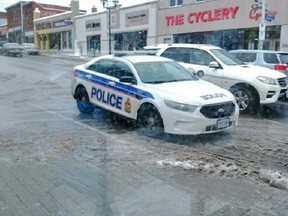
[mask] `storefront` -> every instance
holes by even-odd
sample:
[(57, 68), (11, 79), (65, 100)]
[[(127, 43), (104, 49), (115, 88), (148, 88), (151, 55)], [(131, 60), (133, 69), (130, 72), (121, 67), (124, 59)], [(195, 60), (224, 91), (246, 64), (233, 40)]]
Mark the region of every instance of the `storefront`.
[[(111, 9), (110, 19), (111, 33), (110, 37), (111, 41), (111, 49), (112, 53), (116, 50), (141, 50), (147, 43), (156, 43), (156, 24), (157, 3), (156, 1), (133, 6), (114, 9)], [(75, 17), (77, 48), (75, 53), (81, 55), (100, 55), (109, 53), (109, 14), (107, 10), (103, 12), (96, 13)]]
[(52, 50), (50, 49), (59, 50), (63, 50), (72, 49), (72, 35), (73, 25), (72, 16), (71, 18), (72, 13), (70, 12), (67, 12), (63, 13), (47, 17), (36, 19), (34, 20), (35, 30), (35, 36), (36, 34), (35, 41), (36, 45), (42, 50)]
[[(178, 7), (159, 7), (157, 26), (158, 32), (158, 43), (190, 43), (213, 44), (228, 50), (244, 48), (247, 49), (258, 49), (259, 29), (261, 21), (262, 1), (248, 0), (244, 3), (237, 0), (223, 0), (211, 1), (207, 0), (200, 3), (195, 3), (187, 5), (183, 5)], [(288, 21), (286, 18), (286, 13), (288, 6), (288, 1), (284, 0), (275, 1), (273, 0), (266, 0), (265, 29), (265, 39), (263, 49), (279, 50), (284, 48), (288, 41), (285, 42), (283, 35), (287, 35), (287, 27)]]

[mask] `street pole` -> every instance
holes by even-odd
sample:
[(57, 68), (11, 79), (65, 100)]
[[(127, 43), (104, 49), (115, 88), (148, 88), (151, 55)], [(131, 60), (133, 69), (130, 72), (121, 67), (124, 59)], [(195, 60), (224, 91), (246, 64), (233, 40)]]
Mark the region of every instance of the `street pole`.
[(20, 17), (21, 21), (20, 19), (21, 31), (20, 36), (21, 40), (21, 44), (23, 44), (23, 32), (24, 34), (23, 29), (23, 5), (22, 0), (21, 0), (20, 7), (20, 13), (21, 13)]
[(111, 37), (111, 9), (114, 8), (116, 9), (119, 2), (119, 0), (112, 0), (113, 6), (109, 6), (109, 1), (107, 0), (101, 0), (102, 4), (103, 4), (103, 8), (106, 8), (108, 11), (108, 31), (109, 47), (109, 56), (112, 52), (112, 47), (111, 42), (112, 44)]
[(111, 40), (111, 9), (109, 6), (108, 11), (108, 26), (109, 30), (108, 34), (109, 40), (109, 55), (111, 55), (112, 46), (111, 43), (112, 43)]
[(258, 48), (259, 50), (263, 50), (264, 46), (264, 44), (266, 32), (265, 16), (266, 10), (266, 0), (262, 0), (262, 7), (261, 18), (261, 22), (259, 26), (259, 31)]

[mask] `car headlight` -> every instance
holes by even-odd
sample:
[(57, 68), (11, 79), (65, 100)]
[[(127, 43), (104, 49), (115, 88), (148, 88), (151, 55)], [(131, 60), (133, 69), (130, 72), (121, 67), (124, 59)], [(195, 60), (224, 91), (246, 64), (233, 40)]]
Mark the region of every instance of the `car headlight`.
[(258, 76), (257, 79), (263, 83), (270, 85), (276, 85), (276, 81), (273, 79), (268, 77)]
[(196, 109), (198, 107), (196, 106), (185, 104), (179, 103), (167, 100), (164, 100), (164, 101), (166, 105), (167, 106), (174, 109), (182, 111), (189, 112), (193, 113)]

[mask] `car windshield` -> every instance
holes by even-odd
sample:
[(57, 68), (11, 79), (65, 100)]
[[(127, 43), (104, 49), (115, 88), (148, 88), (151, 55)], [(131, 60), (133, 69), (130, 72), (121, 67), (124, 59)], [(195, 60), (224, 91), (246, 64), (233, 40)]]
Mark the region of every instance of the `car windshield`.
[(135, 67), (142, 82), (145, 83), (157, 84), (162, 83), (173, 82), (186, 81), (197, 80), (197, 78), (191, 74), (188, 70), (182, 67), (182, 66), (175, 62), (169, 61), (165, 61), (159, 62), (155, 61), (153, 62), (148, 62), (138, 63), (134, 64)]
[(237, 65), (243, 65), (244, 63), (239, 59), (235, 57), (235, 56), (223, 49), (210, 49), (211, 52), (219, 59), (225, 64), (230, 66)]
[(282, 64), (288, 64), (288, 53), (280, 53), (279, 55), (280, 61)]

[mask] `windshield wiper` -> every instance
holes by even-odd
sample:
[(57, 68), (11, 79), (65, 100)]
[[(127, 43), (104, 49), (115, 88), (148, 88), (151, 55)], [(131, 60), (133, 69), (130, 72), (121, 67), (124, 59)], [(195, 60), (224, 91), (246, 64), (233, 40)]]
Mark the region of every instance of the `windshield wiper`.
[(146, 82), (144, 83), (151, 84), (160, 84), (166, 82), (164, 81), (148, 81), (150, 82)]
[(176, 79), (178, 80), (174, 79), (176, 80), (169, 80), (164, 82), (174, 82), (187, 81), (191, 81), (191, 79)]

